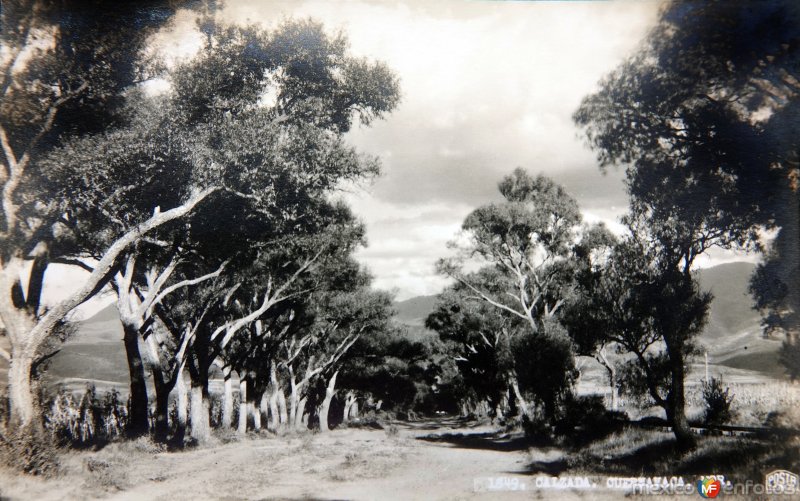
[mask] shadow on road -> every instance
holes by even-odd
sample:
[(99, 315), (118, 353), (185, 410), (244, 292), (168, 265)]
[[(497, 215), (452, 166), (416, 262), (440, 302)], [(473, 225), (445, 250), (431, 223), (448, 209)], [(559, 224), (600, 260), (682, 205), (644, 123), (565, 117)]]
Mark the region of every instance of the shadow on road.
[(417, 439), (432, 442), (441, 442), (451, 444), (455, 447), (469, 449), (477, 449), (510, 452), (526, 450), (530, 445), (527, 439), (521, 434), (512, 434), (493, 432), (486, 432), (482, 433), (453, 433), (433, 434), (416, 437)]

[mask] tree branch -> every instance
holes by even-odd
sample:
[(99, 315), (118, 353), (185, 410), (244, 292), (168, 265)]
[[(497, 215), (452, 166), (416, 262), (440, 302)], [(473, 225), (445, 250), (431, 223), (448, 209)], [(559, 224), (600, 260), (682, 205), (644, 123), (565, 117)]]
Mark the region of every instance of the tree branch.
[(94, 268), (81, 261), (77, 259), (67, 258), (53, 258), (50, 262), (54, 264), (60, 264), (72, 266), (76, 266), (85, 270), (91, 273), (94, 271)]
[(81, 288), (70, 296), (49, 310), (29, 333), (29, 338), (36, 347), (48, 336), (55, 325), (69, 312), (94, 294), (97, 287), (114, 265), (118, 257), (143, 235), (152, 230), (166, 223), (184, 216), (194, 209), (196, 205), (218, 189), (217, 187), (211, 187), (197, 193), (185, 203), (175, 208), (154, 215), (137, 227), (129, 231), (115, 241), (107, 250)]
[(481, 297), (482, 299), (496, 307), (502, 309), (511, 313), (525, 320), (530, 320), (527, 316), (502, 303), (496, 301), (491, 298), (475, 287), (467, 281), (461, 277), (454, 275), (450, 275), (454, 278), (461, 283), (469, 288)]
[(219, 276), (227, 265), (228, 261), (224, 261), (217, 270), (197, 278), (183, 280), (166, 288), (159, 294), (152, 299), (142, 305), (143, 311), (149, 309), (152, 304), (160, 303), (162, 299), (179, 288), (191, 286)]

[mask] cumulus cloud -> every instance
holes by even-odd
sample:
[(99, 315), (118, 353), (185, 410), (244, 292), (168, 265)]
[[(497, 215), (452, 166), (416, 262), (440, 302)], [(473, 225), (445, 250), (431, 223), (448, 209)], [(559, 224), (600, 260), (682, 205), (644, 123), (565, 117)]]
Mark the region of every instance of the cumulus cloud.
[[(369, 0), (331, 1), (227, 0), (220, 15), (227, 21), (273, 27), (286, 18), (311, 17), (324, 23), (329, 32), (344, 31), (354, 55), (384, 61), (401, 79), (402, 102), (391, 115), (369, 127), (356, 127), (347, 138), (362, 151), (381, 157), (384, 174), (369, 187), (352, 191), (345, 197), (366, 224), (370, 246), (358, 252), (357, 258), (374, 272), (376, 287), (396, 291), (399, 299), (438, 292), (448, 281), (434, 273), (435, 260), (448, 254), (446, 243), (456, 235), (465, 216), (478, 205), (499, 200), (497, 181), (517, 167), (550, 176), (578, 200), (587, 222), (604, 222), (614, 231), (621, 232), (617, 219), (627, 208), (622, 171), (612, 169), (605, 175), (598, 169), (594, 154), (584, 144), (570, 118), (583, 97), (594, 90), (600, 78), (633, 52), (656, 19), (660, 2), (580, 2), (412, 1), (386, 2)], [(192, 13), (181, 10), (170, 29), (153, 38), (152, 48), (170, 64), (190, 56), (201, 44)], [(737, 257), (715, 254), (705, 259), (710, 265)], [(150, 92), (163, 91), (156, 82)]]

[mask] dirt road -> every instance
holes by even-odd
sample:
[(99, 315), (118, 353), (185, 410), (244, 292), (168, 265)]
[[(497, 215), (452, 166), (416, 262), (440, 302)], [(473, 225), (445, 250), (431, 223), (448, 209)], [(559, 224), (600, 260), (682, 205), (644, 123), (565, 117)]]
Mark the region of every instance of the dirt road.
[[(533, 459), (542, 459), (549, 453), (541, 451), (530, 452), (518, 437), (501, 435), (485, 425), (470, 427), (456, 421), (441, 420), (408, 424), (398, 424), (386, 429), (344, 429), (325, 434), (308, 434), (293, 436), (256, 436), (216, 446), (175, 453), (147, 451), (142, 444), (113, 444), (100, 451), (72, 453), (64, 459), (66, 474), (63, 478), (48, 480), (16, 477), (0, 470), (0, 496), (13, 499), (117, 499), (121, 500), (270, 499), (352, 499), (356, 500), (473, 499), (525, 499), (546, 497), (556, 499), (584, 498), (584, 493), (568, 491), (532, 491), (532, 477), (526, 470)], [(486, 491), (490, 481), (505, 486), (503, 492)], [(524, 486), (526, 491), (508, 491)]]

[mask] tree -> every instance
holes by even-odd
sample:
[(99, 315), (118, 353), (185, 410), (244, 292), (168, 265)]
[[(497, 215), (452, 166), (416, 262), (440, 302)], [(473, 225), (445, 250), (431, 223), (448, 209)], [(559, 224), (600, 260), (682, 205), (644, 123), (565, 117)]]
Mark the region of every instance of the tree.
[(584, 282), (576, 307), (582, 308), (578, 317), (567, 315), (567, 325), (579, 339), (578, 345), (601, 346), (613, 343), (618, 352), (629, 356), (617, 377), (615, 368), (610, 371), (624, 391), (638, 396), (648, 395), (655, 404), (663, 408), (680, 447), (691, 447), (694, 441), (685, 416), (685, 399), (684, 382), (687, 364), (694, 352), (693, 339), (704, 327), (711, 298), (710, 294), (701, 292), (696, 281), (691, 274), (685, 274), (669, 261), (665, 264), (662, 243), (647, 233), (648, 227), (630, 226), (630, 235), (613, 246), (605, 263), (594, 271), (589, 282)]
[(53, 193), (46, 192), (48, 176), (40, 161), (59, 146), (72, 140), (114, 126), (119, 119), (122, 91), (140, 79), (141, 71), (135, 63), (149, 33), (167, 20), (174, 10), (165, 3), (152, 2), (122, 7), (110, 2), (84, 2), (76, 0), (57, 4), (46, 2), (7, 2), (0, 13), (0, 33), (4, 54), (0, 75), (0, 144), (2, 148), (2, 224), (0, 232), (0, 318), (11, 345), (11, 352), (0, 351), (9, 362), (9, 393), (12, 426), (25, 427), (36, 424), (36, 402), (31, 384), (31, 369), (36, 359), (48, 354), (41, 351), (67, 313), (101, 287), (118, 254), (128, 245), (157, 226), (184, 214), (192, 206), (178, 207), (142, 220), (140, 227), (121, 235), (75, 294), (47, 311), (41, 308), (43, 281), (47, 267), (69, 255), (69, 242), (63, 238), (62, 216)]
[(562, 322), (575, 346), (576, 354), (593, 358), (607, 370), (612, 410), (617, 410), (617, 371), (615, 365), (608, 359), (608, 350), (615, 345), (609, 338), (608, 314), (615, 315), (606, 302), (608, 297), (603, 289), (609, 259), (618, 240), (602, 223), (585, 228), (580, 241), (575, 248), (575, 289), (567, 304), (562, 318)]
[[(713, 2), (671, 2), (663, 8), (658, 23), (637, 52), (601, 82), (599, 92), (586, 97), (573, 117), (597, 152), (601, 165), (626, 164), (630, 195), (638, 213), (648, 212), (654, 230), (665, 224), (663, 232), (655, 232), (686, 266), (710, 247), (759, 248), (758, 228), (781, 228), (769, 260), (784, 261), (778, 266), (790, 275), (779, 301), (770, 289), (782, 287), (771, 265), (760, 268), (752, 286), (769, 328), (781, 316), (796, 329), (796, 320), (790, 314), (797, 291), (795, 252), (784, 252), (799, 247), (798, 140), (794, 131), (800, 109), (800, 46), (798, 42), (800, 10), (795, 2), (777, 1), (751, 3), (717, 1)], [(683, 228), (671, 224), (678, 220)]]
[(521, 332), (519, 319), (506, 314), (499, 314), (493, 306), (479, 299), (470, 299), (470, 290), (456, 284), (440, 295), (435, 309), (426, 320), (426, 327), (437, 332), (444, 343), (454, 343), (457, 347), (453, 354), (456, 365), (466, 385), (470, 387), (478, 397), (488, 402), (490, 414), (494, 417), (502, 414), (504, 406), (509, 413), (523, 412), (527, 404), (521, 394), (512, 351), (512, 342)]
[[(581, 218), (577, 203), (558, 185), (543, 176), (531, 177), (523, 169), (516, 169), (513, 174), (504, 178), (498, 187), (506, 202), (487, 205), (474, 210), (465, 220), (463, 226), (468, 242), (455, 258), (441, 260), (438, 265), (440, 272), (454, 279), (475, 297), (491, 305), (499, 311), (525, 321), (530, 333), (537, 336), (531, 345), (553, 343), (560, 344), (565, 334), (558, 326), (557, 316), (569, 293), (572, 279), (572, 252)], [(471, 275), (463, 272), (466, 261), (475, 258), (490, 265)], [(548, 417), (554, 417), (555, 410), (552, 399), (546, 398)], [(528, 413), (521, 394), (516, 394), (523, 413)]]
[[(30, 200), (46, 200), (56, 219), (55, 231), (78, 244), (79, 251), (68, 253), (67, 257), (92, 257), (96, 262), (92, 267), (70, 258), (72, 263), (93, 269), (83, 287), (73, 296), (42, 316), (35, 325), (10, 318), (14, 311), (2, 317), (12, 340), (11, 400), (13, 413), (25, 424), (33, 419), (35, 407), (29, 387), (29, 366), (37, 348), (65, 314), (102, 288), (119, 270), (128, 252), (147, 235), (172, 221), (187, 217), (201, 202), (212, 199), (224, 206), (231, 197), (249, 200), (252, 217), (267, 217), (276, 229), (288, 221), (314, 217), (303, 212), (303, 201), (319, 199), (345, 180), (357, 180), (377, 172), (377, 160), (360, 155), (341, 139), (356, 118), (365, 124), (389, 111), (397, 102), (397, 79), (382, 65), (347, 57), (344, 37), (328, 38), (320, 25), (310, 21), (287, 22), (270, 34), (257, 29), (221, 26), (209, 15), (199, 23), (207, 42), (197, 57), (180, 65), (168, 75), (173, 88), (167, 93), (148, 100), (134, 89), (129, 95), (127, 113), (116, 130), (103, 129), (93, 134), (63, 143), (41, 162), (41, 173), (30, 186), (36, 196)], [(18, 290), (15, 279), (24, 258), (8, 261), (9, 291)], [(274, 104), (261, 100), (270, 90), (276, 97)]]
[[(439, 262), (440, 272), (458, 281), (488, 303), (528, 322), (531, 330), (536, 333), (542, 328), (544, 319), (553, 317), (565, 302), (557, 290), (563, 285), (559, 280), (564, 275), (562, 266), (569, 255), (576, 228), (581, 219), (577, 204), (562, 188), (543, 176), (532, 178), (523, 169), (516, 169), (512, 175), (505, 177), (499, 185), (499, 190), (507, 202), (480, 207), (467, 216), (462, 227), (470, 241), (456, 258), (444, 259)], [(501, 299), (468, 280), (462, 271), (466, 259), (476, 257), (494, 265), (508, 282), (497, 292), (512, 299)]]
[[(347, 363), (352, 347), (363, 336), (372, 336), (387, 329), (389, 319), (393, 312), (391, 308), (392, 296), (388, 293), (373, 291), (368, 287), (369, 277), (362, 273), (367, 280), (352, 291), (335, 292), (324, 304), (324, 315), (318, 320), (326, 324), (323, 331), (327, 334), (316, 343), (318, 356), (323, 362), (318, 368), (320, 381), (324, 387), (321, 398), (316, 398), (320, 403), (317, 412), (321, 432), (328, 431), (330, 405), (335, 394), (338, 375), (343, 366)], [(312, 405), (312, 410), (317, 406)]]

